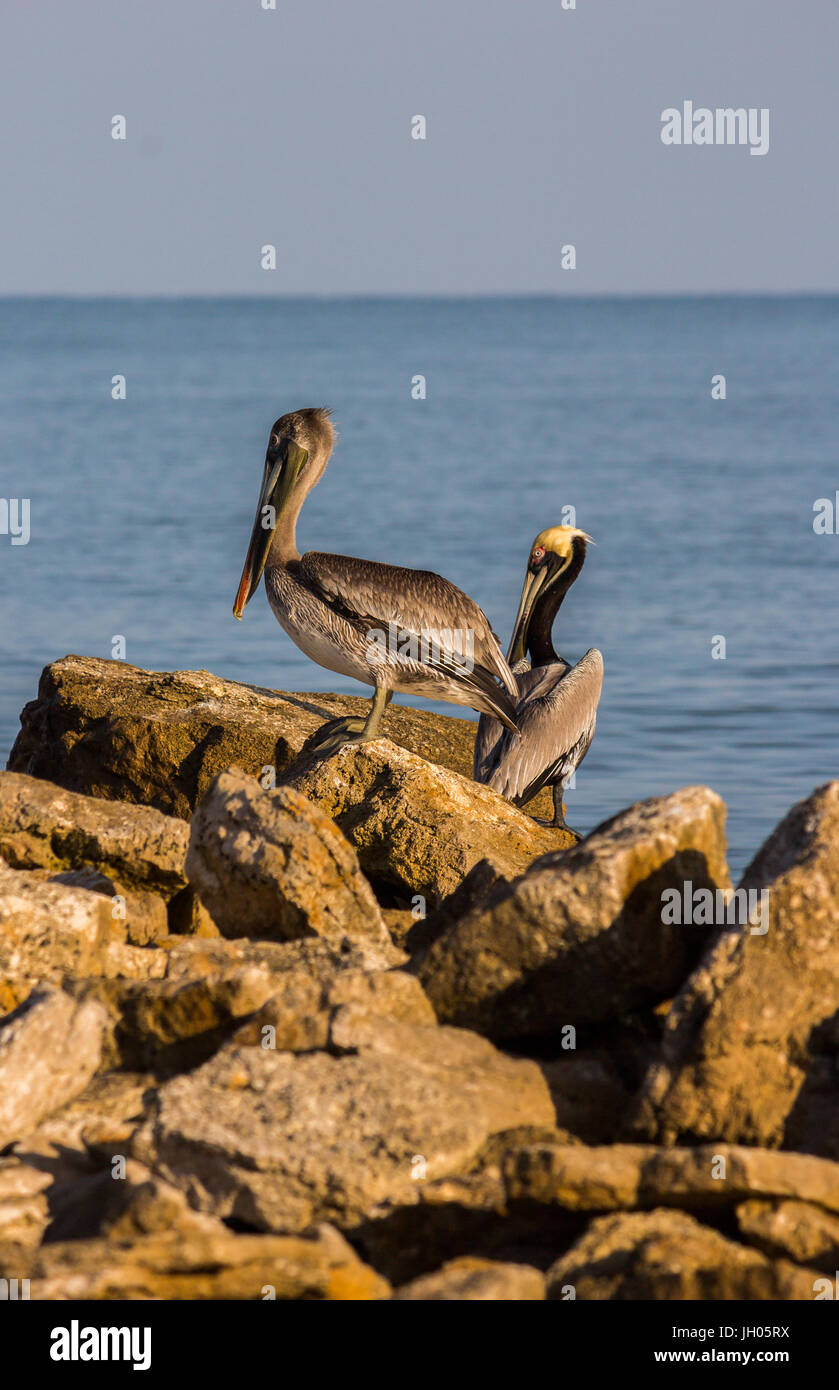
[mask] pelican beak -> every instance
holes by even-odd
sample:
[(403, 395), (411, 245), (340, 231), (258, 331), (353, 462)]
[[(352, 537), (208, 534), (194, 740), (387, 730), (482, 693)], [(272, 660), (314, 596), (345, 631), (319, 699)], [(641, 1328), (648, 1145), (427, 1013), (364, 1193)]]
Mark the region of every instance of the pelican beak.
[(550, 578), (551, 568), (547, 562), (537, 571), (528, 571), (525, 577), (521, 598), (506, 659), (511, 666), (526, 655), (527, 630), (537, 598)]
[(250, 541), (233, 609), (234, 617), (241, 619), (244, 608), (257, 588), (266, 564), (277, 521), (308, 456), (308, 452), (290, 439), (284, 437), (276, 444), (272, 441), (267, 451), (262, 485)]

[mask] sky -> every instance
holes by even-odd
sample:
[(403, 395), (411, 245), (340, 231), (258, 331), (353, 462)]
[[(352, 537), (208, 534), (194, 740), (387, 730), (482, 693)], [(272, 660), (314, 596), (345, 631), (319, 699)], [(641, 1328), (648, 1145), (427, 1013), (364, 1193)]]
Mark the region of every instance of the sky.
[[(839, 290), (836, 66), (839, 14), (835, 0), (661, 0), (537, 0), (275, 0), (164, 0), (39, 0), (4, 8), (0, 49), (1, 294), (396, 294), (808, 292)], [(769, 152), (757, 158), (744, 146), (664, 146), (661, 112), (689, 100), (697, 106), (769, 108)], [(276, 246), (276, 270), (261, 268), (261, 248)], [(562, 246), (575, 246), (576, 269), (562, 269)], [(126, 140), (112, 139), (113, 116), (125, 116)], [(412, 118), (425, 117), (426, 139), (412, 139)]]

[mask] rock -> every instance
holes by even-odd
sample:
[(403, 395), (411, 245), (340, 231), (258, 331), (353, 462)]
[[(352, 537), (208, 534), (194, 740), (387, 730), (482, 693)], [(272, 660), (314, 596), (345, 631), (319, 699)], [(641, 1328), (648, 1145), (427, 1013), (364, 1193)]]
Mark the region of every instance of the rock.
[(417, 1204), (399, 1207), (359, 1225), (352, 1238), (366, 1258), (398, 1285), (432, 1272), (454, 1258), (479, 1256), (504, 1264), (525, 1264), (544, 1268), (584, 1230), (586, 1215), (530, 1201), (508, 1202), (502, 1171), (516, 1151), (536, 1145), (569, 1144), (573, 1138), (552, 1126), (526, 1125), (492, 1134), (470, 1162), (456, 1173), (437, 1178), (417, 1173)]
[(48, 1205), (44, 1190), (51, 1183), (50, 1175), (13, 1157), (0, 1158), (0, 1249), (9, 1247), (34, 1248), (39, 1244), (48, 1221)]
[(725, 856), (724, 804), (710, 789), (696, 787), (638, 804), (603, 824), (573, 850), (540, 858), (526, 873), (460, 920), (431, 945), (418, 973), (440, 1019), (476, 1029), (498, 1040), (553, 1032), (565, 1026), (612, 1019), (670, 997), (685, 978), (707, 936), (707, 928), (662, 922), (662, 894), (670, 888), (681, 893), (686, 880), (698, 888), (730, 888)]
[(30, 1297), (39, 1300), (174, 1300), (287, 1299), (366, 1300), (389, 1297), (389, 1284), (361, 1261), (336, 1233), (323, 1228), (315, 1238), (278, 1235), (233, 1234), (219, 1223), (214, 1231), (159, 1233), (118, 1244), (105, 1239), (50, 1244), (43, 1247), (32, 1266)]
[(813, 1300), (816, 1272), (798, 1268), (783, 1260), (772, 1261), (756, 1251), (729, 1240), (685, 1213), (658, 1209), (649, 1213), (610, 1215), (595, 1220), (574, 1246), (552, 1265), (547, 1275), (548, 1299), (645, 1300)]
[(659, 1061), (650, 1069), (637, 1112), (635, 1133), (666, 1142), (712, 1139), (789, 1148), (839, 1158), (839, 1111), (836, 1106), (836, 1071), (839, 1047), (839, 784), (835, 781), (792, 808), (745, 872), (740, 888), (768, 892), (768, 929), (764, 935), (733, 927), (713, 944), (675, 1001), (668, 1016)]
[[(108, 799), (133, 801), (186, 819), (217, 774), (234, 763), (255, 777), (271, 766), (278, 775), (299, 754), (308, 738), (325, 722), (337, 716), (367, 714), (369, 698), (328, 694), (294, 695), (224, 681), (205, 671), (162, 673), (144, 671), (120, 661), (70, 656), (45, 667), (40, 680), (38, 698), (24, 707), (19, 734), (8, 763), (10, 770), (54, 781), (69, 789)], [(475, 722), (392, 704), (384, 717), (387, 736), (420, 756), (471, 778)], [(534, 815), (551, 815), (550, 796), (544, 792), (531, 805)]]
[(38, 874), (12, 870), (0, 861), (0, 978), (57, 980), (64, 974), (91, 975), (101, 973), (107, 949), (119, 936), (108, 899), (98, 892), (45, 881)]
[(102, 1065), (137, 1070), (151, 1069), (159, 1076), (191, 1068), (208, 1059), (231, 1034), (243, 1045), (266, 1046), (268, 1033), (275, 1050), (305, 1051), (328, 1046), (331, 1020), (338, 1009), (350, 1004), (363, 1016), (383, 1017), (432, 1027), (436, 1021), (433, 1010), (416, 978), (401, 971), (366, 971), (346, 969), (319, 977), (304, 969), (290, 968), (278, 974), (266, 966), (254, 963), (191, 978), (182, 976), (156, 981), (102, 980), (82, 981), (64, 986), (77, 998), (98, 1000), (108, 1012), (110, 1022)]
[(131, 1152), (159, 1175), (189, 1192), (192, 1205), (221, 1217), (235, 1218), (261, 1230), (301, 1231), (324, 1219), (349, 1230), (364, 1220), (418, 1200), (420, 1181), (456, 1172), (470, 1162), (490, 1134), (524, 1123), (551, 1124), (553, 1111), (545, 1084), (535, 1064), (506, 1058), (481, 1038), (456, 1031), (377, 1020), (344, 1006), (333, 1025), (333, 1046), (358, 1049), (336, 1057), (322, 1052), (299, 1054), (228, 1045), (191, 1075), (177, 1078), (159, 1089), (153, 1114), (136, 1134)]
[(184, 869), (188, 838), (187, 828), (179, 821), (147, 806), (120, 804), (74, 793), (35, 777), (8, 772), (0, 773), (0, 856), (16, 869), (49, 869), (56, 872), (92, 868), (134, 890), (153, 892), (167, 899), (187, 885)]
[(126, 925), (119, 909), (115, 918), (113, 900), (101, 892), (42, 878), (42, 871), (9, 870), (0, 860), (0, 1016), (22, 1005), (39, 983), (61, 983), (69, 977), (124, 977), (138, 979), (164, 975), (167, 957), (163, 951), (133, 946), (124, 940)]
[(796, 1200), (764, 1201), (755, 1199), (741, 1203), (736, 1212), (738, 1226), (745, 1239), (771, 1257), (784, 1257), (833, 1277), (839, 1265), (839, 1218), (811, 1203)]
[(217, 938), (221, 936), (219, 929), (193, 889), (188, 887), (170, 901), (169, 908), (169, 920), (170, 930), (173, 935), (181, 934), (202, 937)]
[(430, 1027), (437, 1021), (430, 1003), (414, 977), (397, 970), (366, 973), (346, 970), (329, 982), (320, 983), (301, 972), (290, 972), (265, 1005), (234, 1033), (233, 1040), (243, 1046), (266, 1046), (269, 1039), (274, 1049), (282, 1051), (307, 1051), (341, 1045), (333, 1039), (333, 1022), (347, 1018), (340, 1010), (349, 1006), (358, 1020), (375, 1018)]
[(399, 1289), (392, 1296), (393, 1300), (412, 1301), (539, 1301), (545, 1299), (545, 1276), (538, 1270), (527, 1265), (503, 1263), (474, 1257), (462, 1257), (449, 1262), (436, 1272), (422, 1276)]
[(338, 825), (355, 848), (365, 875), (404, 899), (424, 895), (430, 907), (454, 891), (479, 861), (489, 857), (508, 878), (522, 873), (538, 854), (565, 848), (575, 840), (568, 832), (543, 828), (496, 793), (466, 777), (430, 763), (383, 737), (362, 745), (347, 745), (329, 758), (304, 757), (283, 772), (283, 784), (304, 794)]
[(77, 1003), (60, 990), (46, 988), (35, 992), (24, 1005), (0, 1023), (0, 1149), (34, 1129), (40, 1120), (79, 1094), (97, 1070), (101, 1055), (102, 1036), (106, 1019), (104, 1011), (97, 1003)]
[(51, 1174), (58, 1187), (73, 1185), (79, 1178), (93, 1175), (104, 1165), (110, 1166), (116, 1156), (125, 1157), (129, 1139), (152, 1102), (154, 1078), (150, 1074), (121, 1072), (95, 1075), (80, 1094), (43, 1120), (15, 1147), (18, 1156), (37, 1165), (40, 1170)]
[(831, 1211), (839, 1211), (839, 1164), (810, 1156), (724, 1145), (664, 1150), (652, 1145), (615, 1144), (602, 1146), (543, 1144), (517, 1147), (504, 1155), (502, 1167), (506, 1202), (528, 1201), (578, 1211), (604, 1211), (642, 1207), (674, 1206), (715, 1210), (732, 1207), (750, 1197), (796, 1197), (813, 1202)]
[(126, 1243), (151, 1234), (169, 1234), (175, 1231), (184, 1238), (194, 1233), (216, 1233), (224, 1227), (216, 1218), (193, 1210), (183, 1192), (161, 1180), (136, 1161), (123, 1159), (121, 1163), (61, 1183), (50, 1193), (52, 1217), (47, 1235), (47, 1241), (84, 1240), (104, 1236), (115, 1242)]
[(245, 967), (228, 974), (203, 977), (193, 980), (165, 980), (139, 981), (119, 979), (66, 982), (67, 991), (81, 1000), (95, 1000), (104, 1008), (110, 1021), (101, 1064), (107, 1069), (124, 1068), (135, 1071), (153, 1070), (158, 1076), (189, 1068), (206, 1060), (220, 1046), (236, 1022), (256, 1012), (272, 994), (271, 976), (255, 967)]
[(287, 787), (268, 792), (236, 768), (218, 776), (198, 807), (192, 821), (187, 866), (189, 880), (224, 936), (284, 940), (315, 936), (339, 943), (343, 938), (367, 940), (384, 950), (391, 942), (375, 898), (360, 869), (354, 851), (330, 819), (300, 793)]
[[(313, 937), (287, 942), (215, 939), (177, 938), (172, 937), (166, 953), (166, 977), (170, 979), (192, 979), (231, 971), (248, 966), (256, 966), (267, 972), (279, 988), (289, 973), (302, 973), (323, 984), (328, 984), (345, 971), (373, 972), (392, 968), (395, 951), (389, 945), (383, 949), (366, 941), (352, 941), (347, 937), (336, 943)], [(407, 956), (398, 954), (397, 964), (407, 963)]]
[(111, 917), (117, 907), (116, 920), (123, 923), (128, 944), (142, 946), (159, 943), (169, 935), (169, 922), (166, 900), (160, 895), (152, 892), (127, 890), (118, 881), (111, 879), (94, 869), (81, 869), (62, 872), (51, 876), (49, 881), (72, 887), (80, 887), (112, 899), (121, 898), (121, 903), (110, 903)]

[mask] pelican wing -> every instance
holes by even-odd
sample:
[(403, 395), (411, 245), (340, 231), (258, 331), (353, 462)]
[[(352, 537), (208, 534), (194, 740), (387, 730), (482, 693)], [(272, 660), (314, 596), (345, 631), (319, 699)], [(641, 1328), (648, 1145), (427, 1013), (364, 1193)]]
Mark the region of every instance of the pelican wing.
[[(473, 779), (480, 783), (487, 783), (488, 773), (495, 765), (493, 755), (499, 741), (504, 734), (504, 726), (491, 715), (482, 714), (479, 720), (475, 743), (473, 761)], [(515, 663), (511, 669), (516, 680), (518, 691), (517, 715), (524, 699), (541, 678), (541, 670), (531, 670), (529, 658), (525, 657)], [(562, 663), (568, 670), (568, 663)]]
[[(366, 634), (371, 628), (386, 631), (391, 622), (402, 632), (421, 639), (425, 633), (435, 636), (427, 663), (495, 701), (502, 717), (511, 725), (518, 688), (486, 616), (474, 601), (449, 581), (435, 573), (320, 552), (307, 552), (300, 559), (296, 577), (323, 601)], [(463, 663), (463, 639), (468, 632), (472, 636), (471, 671)]]
[(598, 649), (590, 649), (575, 667), (569, 669), (563, 662), (537, 669), (530, 674), (532, 680), (517, 709), (518, 734), (505, 731), (490, 755), (481, 780), (516, 804), (524, 805), (546, 785), (553, 784), (578, 766), (587, 751), (593, 737), (603, 677), (603, 659)]

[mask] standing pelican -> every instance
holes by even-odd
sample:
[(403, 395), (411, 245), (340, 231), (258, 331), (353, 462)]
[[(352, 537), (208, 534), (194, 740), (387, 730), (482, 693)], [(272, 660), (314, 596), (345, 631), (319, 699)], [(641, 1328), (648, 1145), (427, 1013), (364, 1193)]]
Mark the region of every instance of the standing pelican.
[(593, 739), (604, 670), (601, 652), (592, 647), (573, 668), (555, 652), (551, 638), (552, 625), (564, 597), (583, 567), (589, 535), (575, 527), (559, 526), (542, 531), (534, 540), (507, 658), (516, 677), (519, 694), (516, 716), (519, 731), (503, 729), (498, 721), (484, 714), (479, 721), (474, 760), (474, 780), (487, 784), (519, 806), (526, 804), (545, 786), (552, 786), (555, 826), (566, 829), (562, 794), (576, 767), (582, 762)]
[(394, 691), (404, 691), (438, 700), (467, 705), (491, 715), (513, 730), (517, 686), (484, 613), (466, 594), (435, 573), (318, 552), (298, 553), (295, 528), (304, 499), (323, 475), (336, 437), (328, 409), (310, 408), (288, 413), (275, 422), (269, 439), (256, 517), (233, 611), (238, 619), (264, 573), (269, 604), (283, 628), (302, 651), (323, 667), (375, 687), (367, 720), (349, 717), (328, 723), (317, 733), (316, 746), (330, 752), (345, 742), (364, 742), (377, 736), (380, 720)]

